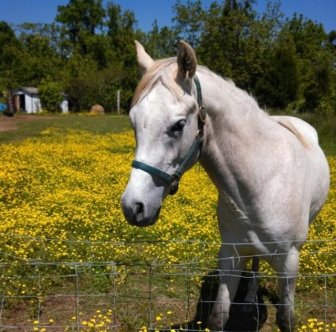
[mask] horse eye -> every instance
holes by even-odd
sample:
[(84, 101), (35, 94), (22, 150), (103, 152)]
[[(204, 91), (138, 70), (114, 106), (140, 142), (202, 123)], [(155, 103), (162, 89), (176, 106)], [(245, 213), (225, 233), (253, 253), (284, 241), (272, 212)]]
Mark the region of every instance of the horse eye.
[(184, 127), (186, 123), (186, 120), (182, 119), (184, 120), (181, 120), (176, 123), (172, 126), (171, 131), (176, 132), (182, 131), (182, 130)]

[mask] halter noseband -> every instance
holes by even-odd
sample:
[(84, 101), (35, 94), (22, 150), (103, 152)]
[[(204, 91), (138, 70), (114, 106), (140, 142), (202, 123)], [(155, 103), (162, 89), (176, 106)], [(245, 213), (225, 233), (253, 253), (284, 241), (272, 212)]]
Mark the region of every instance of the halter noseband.
[(169, 184), (170, 184), (170, 194), (173, 195), (177, 192), (178, 188), (179, 182), (183, 174), (186, 170), (189, 163), (196, 151), (200, 151), (203, 142), (203, 138), (204, 128), (206, 116), (206, 111), (203, 105), (203, 101), (201, 87), (200, 82), (197, 76), (195, 74), (194, 78), (194, 82), (196, 87), (197, 95), (197, 100), (199, 108), (198, 115), (198, 130), (197, 134), (193, 143), (184, 157), (179, 167), (173, 174), (169, 174), (159, 169), (142, 162), (133, 159), (132, 166), (134, 168), (139, 169), (152, 175), (159, 177)]

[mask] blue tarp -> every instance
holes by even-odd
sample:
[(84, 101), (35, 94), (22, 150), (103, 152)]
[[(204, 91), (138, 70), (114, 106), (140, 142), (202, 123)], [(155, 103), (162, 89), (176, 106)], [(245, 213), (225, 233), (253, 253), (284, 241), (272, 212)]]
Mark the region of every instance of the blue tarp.
[(3, 103), (0, 103), (0, 112), (5, 112), (3, 111), (7, 110), (7, 105)]

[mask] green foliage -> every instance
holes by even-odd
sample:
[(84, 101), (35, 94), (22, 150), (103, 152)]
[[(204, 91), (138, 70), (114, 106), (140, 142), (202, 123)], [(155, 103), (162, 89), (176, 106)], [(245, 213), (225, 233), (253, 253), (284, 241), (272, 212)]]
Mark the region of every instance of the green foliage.
[(146, 48), (153, 58), (158, 59), (162, 58), (169, 57), (176, 55), (176, 47), (178, 39), (178, 33), (173, 29), (168, 28), (166, 26), (160, 29), (158, 26), (157, 21), (154, 21), (152, 30), (145, 36), (144, 41)]
[(89, 110), (89, 104), (93, 105), (94, 94), (94, 90), (92, 87), (94, 84), (96, 77), (97, 69), (97, 65), (93, 59), (89, 57), (85, 57), (78, 53), (75, 53), (69, 60), (64, 68), (64, 74), (63, 74), (66, 92), (70, 96), (72, 104), (74, 110), (78, 112), (81, 110)]
[(332, 77), (335, 77), (335, 69), (334, 65), (335, 59), (335, 54), (332, 54), (328, 40), (328, 36), (321, 25), (297, 15), (294, 15), (292, 19), (287, 21), (282, 30), (290, 35), (294, 42), (295, 46), (296, 56), (298, 60), (300, 81), (298, 95), (297, 99), (303, 101), (297, 111), (302, 112), (318, 112), (327, 113), (322, 110), (331, 108), (332, 100), (332, 94), (335, 92)]
[(295, 101), (298, 93), (299, 85), (298, 61), (295, 52), (295, 46), (292, 39), (288, 36), (280, 40), (273, 50), (270, 51), (266, 60), (268, 64), (260, 74), (260, 78), (256, 81), (255, 91), (259, 98), (259, 102), (273, 108), (277, 108), (284, 109), (286, 106)]
[(23, 63), (22, 50), (22, 46), (17, 39), (13, 30), (7, 23), (2, 21), (0, 24), (0, 83), (0, 91), (6, 89), (10, 90), (15, 88), (19, 81), (22, 76)]
[(85, 55), (88, 51), (88, 47), (86, 38), (95, 35), (97, 29), (102, 26), (105, 12), (102, 6), (102, 0), (70, 0), (68, 4), (63, 6), (58, 6), (58, 14), (56, 18), (57, 22), (63, 23), (64, 32), (64, 36), (67, 37), (74, 48), (78, 47), (81, 54)]
[(336, 92), (335, 81), (335, 63), (336, 59), (335, 44), (336, 32), (331, 32), (328, 36), (321, 25), (296, 14), (290, 19), (283, 21), (283, 15), (280, 11), (280, 1), (269, 2), (265, 13), (259, 16), (254, 12), (254, 0), (227, 0), (221, 4), (217, 2), (212, 3), (208, 10), (204, 15), (204, 28), (201, 34), (199, 46), (197, 50), (202, 62), (221, 75), (231, 78), (241, 87), (254, 94), (262, 106), (296, 112), (310, 112), (333, 113), (335, 109), (334, 97)]
[(24, 85), (33, 86), (38, 86), (42, 80), (46, 79), (51, 80), (57, 80), (59, 75), (58, 72), (59, 68), (62, 64), (60, 57), (56, 54), (54, 50), (50, 45), (50, 41), (48, 37), (45, 37), (38, 34), (33, 35), (28, 35), (24, 38), (22, 38), (22, 42), (25, 52), (25, 57), (24, 68), (25, 72)]
[(60, 105), (64, 97), (63, 94), (63, 86), (56, 82), (52, 82), (44, 81), (38, 87), (41, 100), (44, 109), (51, 112), (56, 112), (60, 110)]
[(198, 46), (200, 37), (203, 30), (204, 22), (204, 16), (205, 12), (202, 7), (202, 3), (201, 0), (192, 1), (188, 0), (185, 6), (180, 0), (177, 0), (176, 4), (174, 5), (173, 9), (175, 13), (175, 17), (173, 18), (173, 22), (175, 22), (177, 32), (194, 47)]
[(211, 6), (206, 17), (205, 30), (204, 34), (202, 35), (199, 52), (203, 62), (214, 67), (214, 70), (224, 76), (232, 78), (236, 83), (240, 87), (251, 90), (255, 81), (254, 76), (260, 75), (263, 48), (259, 44), (260, 35), (259, 28), (256, 23), (256, 14), (252, 8), (253, 1), (232, 1), (226, 0), (222, 6), (215, 3)]
[(68, 0), (67, 4), (59, 6), (55, 22), (50, 24), (34, 23), (27, 23), (14, 27), (5, 22), (0, 23), (0, 91), (9, 90), (22, 86), (38, 86), (55, 82), (63, 88), (69, 99), (71, 109), (75, 111), (88, 110), (94, 104), (101, 104), (108, 111), (114, 111), (116, 107), (116, 92), (121, 90), (121, 107), (128, 111), (135, 86), (139, 79), (139, 72), (135, 59), (134, 39), (140, 40), (154, 59), (176, 55), (176, 44), (179, 39), (185, 39), (196, 48), (199, 63), (207, 65), (210, 69), (221, 75), (232, 79), (236, 84), (254, 95), (262, 107), (281, 110), (288, 112), (309, 112), (327, 116), (335, 114), (336, 104), (336, 31), (325, 32), (322, 25), (305, 18), (298, 14), (286, 19), (280, 10), (281, 0), (268, 1), (265, 12), (260, 14), (255, 11), (256, 0), (227, 0), (211, 2), (208, 7), (204, 7), (201, 0), (184, 2), (177, 0), (172, 9), (174, 14), (172, 27), (159, 27), (155, 20), (152, 30), (146, 33), (136, 29), (137, 20), (135, 14), (129, 10), (123, 10), (119, 4), (97, 0)]

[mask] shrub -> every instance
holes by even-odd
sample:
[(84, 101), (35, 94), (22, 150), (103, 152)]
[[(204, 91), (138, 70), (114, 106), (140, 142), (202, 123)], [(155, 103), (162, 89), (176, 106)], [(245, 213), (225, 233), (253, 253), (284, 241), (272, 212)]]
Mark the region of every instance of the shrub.
[(39, 87), (39, 93), (41, 100), (43, 109), (47, 110), (51, 112), (56, 112), (60, 110), (60, 103), (62, 102), (63, 98), (63, 89), (60, 83), (55, 82), (43, 81)]

